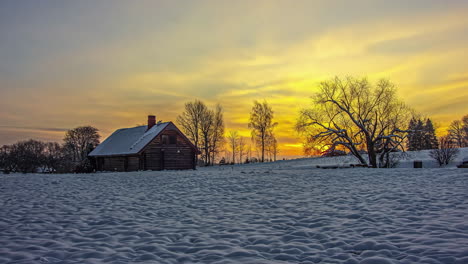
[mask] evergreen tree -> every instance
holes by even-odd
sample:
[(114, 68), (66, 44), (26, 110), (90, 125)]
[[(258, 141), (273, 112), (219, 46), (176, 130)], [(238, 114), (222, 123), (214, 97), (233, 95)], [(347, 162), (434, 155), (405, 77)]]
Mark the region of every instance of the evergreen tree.
[(417, 120), (413, 117), (410, 121), (408, 129), (409, 130), (411, 131), (408, 136), (408, 150), (411, 151), (415, 151), (423, 149), (424, 135), (424, 127), (423, 122), (419, 119)]
[(408, 128), (409, 131), (407, 139), (407, 147), (408, 151), (412, 151), (414, 148), (414, 140), (415, 130), (414, 132), (416, 120), (413, 118), (412, 118), (409, 123)]
[(432, 121), (428, 118), (424, 127), (424, 144), (422, 149), (434, 149), (438, 148), (438, 141), (436, 136), (434, 127)]

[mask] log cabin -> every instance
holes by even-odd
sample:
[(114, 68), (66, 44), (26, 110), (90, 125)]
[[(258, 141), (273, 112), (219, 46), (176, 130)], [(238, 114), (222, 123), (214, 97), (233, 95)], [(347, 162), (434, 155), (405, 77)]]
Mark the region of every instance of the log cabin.
[(171, 122), (156, 122), (156, 117), (153, 115), (149, 115), (147, 125), (128, 128), (118, 129), (92, 151), (88, 155), (94, 158), (97, 171), (126, 171), (149, 170), (173, 170), (196, 169), (196, 157), (200, 152), (181, 131)]

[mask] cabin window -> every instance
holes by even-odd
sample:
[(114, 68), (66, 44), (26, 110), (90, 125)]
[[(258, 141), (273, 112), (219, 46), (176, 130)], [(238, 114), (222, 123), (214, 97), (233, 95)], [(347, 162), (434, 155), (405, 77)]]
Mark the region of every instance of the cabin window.
[(177, 144), (177, 136), (175, 135), (162, 135), (162, 136), (161, 140), (163, 145), (169, 144), (173, 144), (173, 145)]
[(162, 135), (162, 144), (168, 144), (169, 142), (169, 136), (167, 135)]

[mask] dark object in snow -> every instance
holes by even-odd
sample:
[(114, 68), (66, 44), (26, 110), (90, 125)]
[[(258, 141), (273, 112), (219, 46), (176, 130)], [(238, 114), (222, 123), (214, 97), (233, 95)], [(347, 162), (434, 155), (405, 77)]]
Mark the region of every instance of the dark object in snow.
[(228, 163), (226, 163), (226, 161), (224, 157), (219, 161), (219, 165), (228, 165)]
[(317, 168), (328, 169), (348, 168), (370, 168), (372, 167), (366, 164), (343, 164), (341, 165), (335, 164), (333, 165), (318, 165), (316, 166)]
[(322, 152), (321, 156), (324, 157), (342, 156), (346, 156), (348, 154), (345, 151), (336, 149), (333, 147), (330, 148), (326, 150), (327, 151)]
[(416, 168), (423, 168), (423, 164), (421, 160), (415, 160), (413, 163), (413, 167)]
[(148, 118), (148, 125), (129, 128), (120, 129), (116, 131), (90, 153), (89, 156), (95, 158), (96, 162), (96, 167), (98, 171), (126, 171), (149, 170), (171, 170), (196, 169), (196, 156), (200, 152), (190, 141), (172, 122), (156, 123), (156, 117), (151, 115)]
[(327, 169), (331, 169), (348, 168), (354, 168), (349, 164), (346, 164), (342, 165), (317, 165), (317, 168)]
[(468, 168), (468, 158), (464, 158), (462, 162), (463, 163), (461, 163), (458, 165), (456, 166), (459, 168)]
[(366, 168), (370, 168), (370, 166), (366, 164), (351, 164), (350, 166), (354, 168), (360, 168), (358, 167)]

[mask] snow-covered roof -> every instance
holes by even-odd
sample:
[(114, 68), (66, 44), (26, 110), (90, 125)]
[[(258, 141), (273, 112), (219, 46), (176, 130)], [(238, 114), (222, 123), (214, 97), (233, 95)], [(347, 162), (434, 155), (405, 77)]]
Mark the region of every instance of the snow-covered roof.
[(140, 126), (131, 128), (127, 128), (119, 129), (116, 131), (103, 142), (94, 149), (88, 156), (101, 156), (124, 155), (129, 155), (138, 153), (152, 140), (171, 123), (169, 122), (164, 123), (159, 123), (153, 126), (151, 129), (147, 130), (147, 126)]

